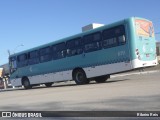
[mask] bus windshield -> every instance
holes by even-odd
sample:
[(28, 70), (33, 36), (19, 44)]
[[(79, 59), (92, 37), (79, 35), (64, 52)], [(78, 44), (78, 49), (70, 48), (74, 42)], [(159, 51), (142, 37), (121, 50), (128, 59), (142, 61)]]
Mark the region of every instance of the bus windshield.
[(10, 73), (12, 73), (16, 71), (17, 67), (16, 57), (11, 57), (10, 60), (9, 65), (10, 63)]

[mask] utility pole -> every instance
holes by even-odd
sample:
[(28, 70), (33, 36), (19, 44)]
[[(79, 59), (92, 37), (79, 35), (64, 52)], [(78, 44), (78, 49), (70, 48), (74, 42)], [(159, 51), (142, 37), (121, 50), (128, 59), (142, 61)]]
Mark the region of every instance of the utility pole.
[(9, 48), (7, 51), (9, 56), (11, 55), (10, 52)]

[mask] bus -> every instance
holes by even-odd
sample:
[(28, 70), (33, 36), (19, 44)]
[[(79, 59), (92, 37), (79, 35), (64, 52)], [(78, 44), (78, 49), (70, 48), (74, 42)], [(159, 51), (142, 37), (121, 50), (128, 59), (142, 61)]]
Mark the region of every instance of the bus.
[(36, 85), (44, 84), (48, 87), (52, 86), (52, 84), (56, 82), (60, 82), (70, 80), (74, 80), (76, 84), (80, 85), (84, 84), (88, 84), (91, 80), (95, 80), (98, 83), (103, 83), (113, 74), (150, 66), (157, 66), (156, 45), (154, 31), (152, 22), (146, 19), (138, 17), (132, 17), (113, 23), (91, 30), (62, 39), (55, 41), (30, 49), (9, 56), (10, 76), (10, 80), (12, 85), (16, 87), (20, 86), (24, 86), (25, 89), (29, 89)]

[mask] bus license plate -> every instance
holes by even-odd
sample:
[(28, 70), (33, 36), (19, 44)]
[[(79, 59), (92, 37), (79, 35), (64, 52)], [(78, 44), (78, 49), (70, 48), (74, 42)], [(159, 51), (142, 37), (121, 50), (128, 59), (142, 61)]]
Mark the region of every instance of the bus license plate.
[(148, 54), (146, 54), (146, 57), (150, 57), (150, 55)]

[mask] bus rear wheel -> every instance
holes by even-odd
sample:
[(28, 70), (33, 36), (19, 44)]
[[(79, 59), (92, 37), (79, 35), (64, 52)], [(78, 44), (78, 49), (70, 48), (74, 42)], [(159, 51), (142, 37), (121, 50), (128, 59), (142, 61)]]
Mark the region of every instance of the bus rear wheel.
[(26, 77), (22, 79), (23, 81), (22, 82), (25, 89), (31, 89), (32, 87), (30, 84), (29, 79)]
[(45, 83), (46, 88), (47, 87), (51, 87), (53, 83)]
[(88, 84), (89, 83), (89, 79), (87, 79), (86, 75), (83, 69), (76, 69), (73, 73), (73, 80), (75, 80), (76, 84), (80, 85), (84, 84)]

